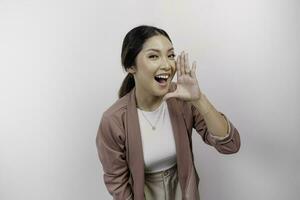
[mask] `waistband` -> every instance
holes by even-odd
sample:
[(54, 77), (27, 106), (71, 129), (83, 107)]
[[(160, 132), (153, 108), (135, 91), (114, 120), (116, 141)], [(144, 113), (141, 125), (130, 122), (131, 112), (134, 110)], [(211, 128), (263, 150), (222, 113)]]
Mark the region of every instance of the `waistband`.
[(168, 169), (157, 172), (151, 173), (145, 173), (145, 181), (156, 182), (161, 181), (165, 178), (163, 177), (173, 176), (176, 172), (177, 174), (177, 164), (175, 164), (175, 165)]

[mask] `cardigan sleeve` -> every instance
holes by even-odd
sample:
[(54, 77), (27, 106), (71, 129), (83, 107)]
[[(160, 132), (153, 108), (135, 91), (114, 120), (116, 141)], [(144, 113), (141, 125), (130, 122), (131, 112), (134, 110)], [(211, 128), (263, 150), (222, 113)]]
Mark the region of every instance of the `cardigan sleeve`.
[(103, 173), (104, 182), (108, 191), (112, 195), (114, 200), (128, 200), (133, 199), (133, 195), (130, 183), (129, 182), (129, 171), (126, 159), (125, 146), (125, 142), (124, 133), (120, 125), (113, 118), (107, 117), (103, 115), (99, 126), (96, 138), (96, 144), (99, 158), (102, 165), (103, 170), (104, 174)]
[(204, 118), (195, 106), (191, 105), (192, 109), (193, 121), (193, 126), (200, 135), (205, 143), (215, 147), (217, 151), (223, 154), (232, 154), (238, 152), (240, 148), (240, 136), (238, 131), (232, 123), (226, 116), (223, 112), (218, 112), (224, 117), (227, 122), (228, 127), (227, 134), (226, 136), (222, 137), (215, 136), (209, 132), (205, 122)]

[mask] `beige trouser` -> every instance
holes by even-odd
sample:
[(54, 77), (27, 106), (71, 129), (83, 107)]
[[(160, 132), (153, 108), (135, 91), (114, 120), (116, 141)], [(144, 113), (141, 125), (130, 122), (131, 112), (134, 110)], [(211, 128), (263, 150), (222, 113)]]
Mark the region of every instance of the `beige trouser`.
[(145, 176), (145, 183), (144, 188), (145, 200), (182, 200), (180, 185), (178, 181), (177, 166), (177, 164), (169, 169), (160, 172), (150, 173), (146, 173)]

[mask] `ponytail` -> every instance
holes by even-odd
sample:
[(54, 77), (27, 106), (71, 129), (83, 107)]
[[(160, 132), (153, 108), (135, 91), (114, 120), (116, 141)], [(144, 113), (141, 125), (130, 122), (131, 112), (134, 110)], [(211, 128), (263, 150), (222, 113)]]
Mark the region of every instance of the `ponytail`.
[(124, 96), (134, 88), (135, 84), (134, 78), (132, 74), (130, 73), (129, 72), (123, 81), (118, 93), (119, 98), (123, 97)]

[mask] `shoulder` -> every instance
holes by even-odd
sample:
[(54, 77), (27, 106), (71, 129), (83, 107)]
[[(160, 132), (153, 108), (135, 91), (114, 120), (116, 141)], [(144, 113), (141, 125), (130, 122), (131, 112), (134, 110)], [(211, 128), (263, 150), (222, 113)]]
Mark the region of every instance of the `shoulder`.
[(102, 115), (102, 121), (111, 122), (112, 122), (115, 124), (117, 123), (121, 127), (125, 118), (125, 115), (127, 111), (129, 98), (129, 93), (127, 94), (121, 98), (116, 100), (113, 104), (104, 111)]
[(112, 117), (120, 114), (126, 111), (127, 109), (128, 103), (129, 93), (123, 96), (123, 97), (118, 99), (109, 107), (103, 112), (103, 116), (110, 117)]
[(116, 142), (120, 144), (124, 143), (125, 137), (125, 128), (124, 123), (125, 125), (126, 114), (128, 105), (128, 101), (129, 93), (121, 98), (116, 100), (113, 104), (104, 111), (101, 118), (100, 123), (98, 130), (97, 137), (97, 141), (101, 140), (109, 143), (112, 144)]

